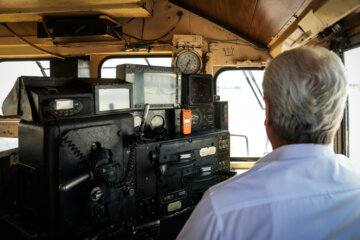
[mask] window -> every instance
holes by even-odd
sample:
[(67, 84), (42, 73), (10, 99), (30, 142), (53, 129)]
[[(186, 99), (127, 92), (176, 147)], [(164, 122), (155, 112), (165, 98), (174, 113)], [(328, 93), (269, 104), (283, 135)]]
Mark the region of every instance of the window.
[[(1, 81), (0, 96), (0, 115), (3, 114), (2, 110), (2, 106), (3, 102), (14, 85), (18, 77), (23, 76), (50, 76), (50, 65), (49, 61), (41, 61), (27, 60), (25, 61), (6, 61), (0, 62)], [(18, 146), (18, 138), (0, 137), (0, 152), (19, 147)], [(8, 125), (9, 126), (13, 125), (17, 126), (18, 121), (14, 120), (2, 120), (2, 126)]]
[(154, 66), (159, 66), (170, 67), (171, 65), (171, 57), (135, 57), (133, 58), (123, 57), (121, 58), (112, 58), (107, 60), (102, 64), (101, 69), (100, 76), (103, 78), (115, 78), (116, 76), (116, 66), (122, 64), (136, 64)]
[(262, 69), (230, 69), (221, 72), (216, 78), (217, 86), (217, 95), (219, 95), (221, 101), (228, 101), (229, 109), (229, 129), (231, 136), (231, 149), (230, 153), (231, 157), (261, 157), (271, 151), (271, 145), (267, 137), (264, 125), (265, 115), (265, 104), (263, 100), (262, 85), (264, 70)]
[(345, 64), (347, 70), (347, 74), (349, 82), (349, 96), (348, 100), (349, 104), (349, 156), (353, 159), (360, 159), (360, 150), (359, 146), (360, 140), (360, 114), (359, 110), (360, 96), (360, 71), (359, 67), (360, 57), (360, 47), (353, 49), (345, 52), (344, 56)]
[[(0, 96), (0, 105), (1, 107), (4, 100), (12, 88), (18, 77), (23, 76), (50, 76), (50, 72), (49, 61), (37, 61), (31, 60), (33, 61), (8, 61), (0, 62), (1, 81)], [(0, 115), (2, 115), (2, 108), (0, 107)]]

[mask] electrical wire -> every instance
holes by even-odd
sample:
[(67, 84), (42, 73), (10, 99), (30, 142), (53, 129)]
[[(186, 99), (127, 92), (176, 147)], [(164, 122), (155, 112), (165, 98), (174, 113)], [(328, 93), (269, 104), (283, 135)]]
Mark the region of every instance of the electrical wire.
[(65, 57), (61, 55), (51, 52), (39, 47), (25, 39), (21, 36), (19, 35), (15, 32), (5, 23), (1, 23), (2, 27), (3, 26), (16, 37), (23, 42), (40, 51), (51, 55), (58, 58), (63, 59), (65, 59)]
[(48, 116), (51, 116), (55, 121), (57, 127), (58, 133), (58, 139), (60, 143), (61, 141), (61, 129), (57, 118), (56, 115), (49, 111), (46, 113), (50, 115)]

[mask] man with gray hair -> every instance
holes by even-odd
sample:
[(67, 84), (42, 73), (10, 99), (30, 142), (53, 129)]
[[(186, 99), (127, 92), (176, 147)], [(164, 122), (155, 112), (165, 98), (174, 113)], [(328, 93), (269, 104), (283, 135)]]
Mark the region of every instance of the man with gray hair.
[(261, 159), (248, 171), (210, 188), (204, 195), (180, 233), (177, 239), (348, 239), (360, 239), (360, 169), (358, 163), (343, 156), (334, 153), (332, 144), (336, 132), (340, 125), (347, 95), (348, 86), (343, 65), (336, 54), (320, 47), (302, 47), (282, 53), (269, 63), (265, 71), (263, 85), (266, 113), (265, 126), (268, 137), (274, 150)]

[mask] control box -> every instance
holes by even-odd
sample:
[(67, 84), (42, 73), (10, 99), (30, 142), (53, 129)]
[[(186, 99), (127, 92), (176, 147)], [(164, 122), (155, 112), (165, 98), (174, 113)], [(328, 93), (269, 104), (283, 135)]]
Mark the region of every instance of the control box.
[(39, 122), (43, 122), (56, 119), (74, 118), (90, 116), (94, 114), (94, 105), (93, 96), (92, 92), (88, 91), (80, 87), (74, 86), (72, 87), (40, 87), (34, 88), (29, 91), (33, 101), (37, 114), (34, 115), (37, 116)]
[(215, 107), (215, 127), (219, 129), (228, 130), (229, 128), (228, 121), (229, 117), (228, 108), (228, 102), (226, 101), (219, 101), (214, 103)]
[(215, 127), (214, 105), (210, 104), (205, 104), (207, 105), (191, 106), (190, 106), (192, 117), (192, 124), (191, 129), (192, 127), (192, 132), (197, 132), (212, 129)]

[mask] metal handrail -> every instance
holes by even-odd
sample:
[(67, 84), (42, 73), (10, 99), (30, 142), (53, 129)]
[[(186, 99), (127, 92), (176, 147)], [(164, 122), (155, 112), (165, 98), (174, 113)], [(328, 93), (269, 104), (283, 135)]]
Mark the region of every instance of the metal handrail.
[(248, 157), (249, 155), (249, 141), (247, 136), (246, 135), (236, 134), (230, 134), (230, 136), (238, 137), (242, 137), (245, 138), (246, 143), (247, 155)]

